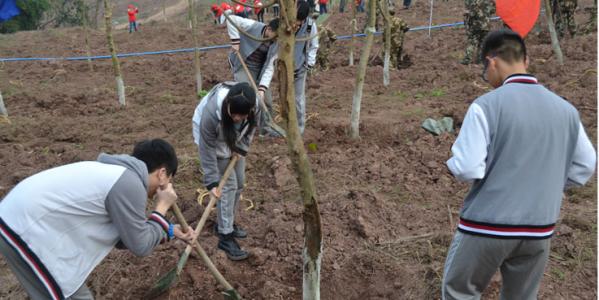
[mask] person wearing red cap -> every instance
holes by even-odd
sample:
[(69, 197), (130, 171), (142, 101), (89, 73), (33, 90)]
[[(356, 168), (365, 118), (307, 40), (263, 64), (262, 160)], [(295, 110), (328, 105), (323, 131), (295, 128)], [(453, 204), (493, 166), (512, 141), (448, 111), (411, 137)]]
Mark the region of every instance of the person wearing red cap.
[(138, 8), (131, 4), (128, 7), (127, 14), (128, 12), (129, 26), (129, 33), (132, 33), (133, 29), (137, 32), (136, 18), (136, 14), (139, 12)]
[[(214, 23), (218, 25), (219, 24), (223, 24), (224, 22), (223, 10), (222, 7), (216, 4), (214, 4), (211, 6), (211, 10), (214, 16)], [(222, 3), (225, 4), (227, 3)]]
[(247, 13), (244, 6), (240, 4), (235, 4), (233, 9), (233, 13), (237, 16), (244, 18), (247, 18)]

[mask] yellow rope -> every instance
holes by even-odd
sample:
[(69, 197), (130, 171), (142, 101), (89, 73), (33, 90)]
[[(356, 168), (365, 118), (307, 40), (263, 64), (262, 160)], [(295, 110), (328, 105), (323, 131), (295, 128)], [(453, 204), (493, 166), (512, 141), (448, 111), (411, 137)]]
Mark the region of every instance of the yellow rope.
[(196, 200), (199, 204), (199, 205), (203, 207), (204, 206), (203, 203), (204, 198), (210, 194), (210, 192), (205, 189), (201, 188), (198, 188), (196, 191), (196, 192), (198, 195), (198, 196)]
[(251, 205), (246, 208), (245, 207), (245, 211), (248, 211), (254, 208), (255, 207), (253, 201), (251, 199), (247, 199), (241, 195), (240, 196), (240, 200), (242, 201), (246, 201), (250, 203), (250, 204)]
[(10, 119), (6, 116), (0, 115), (0, 123), (4, 123), (11, 124), (11, 123)]

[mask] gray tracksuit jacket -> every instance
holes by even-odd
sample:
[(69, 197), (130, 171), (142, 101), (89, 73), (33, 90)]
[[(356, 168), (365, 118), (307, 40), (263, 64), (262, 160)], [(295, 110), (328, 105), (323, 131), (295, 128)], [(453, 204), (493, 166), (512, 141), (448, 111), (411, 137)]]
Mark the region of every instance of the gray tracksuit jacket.
[(167, 238), (169, 223), (159, 213), (153, 212), (147, 219), (146, 210), (148, 179), (148, 172), (144, 162), (127, 155), (113, 155), (101, 154), (96, 161), (87, 161), (70, 164), (46, 170), (27, 178), (14, 187), (0, 203), (0, 236), (5, 239), (35, 272), (39, 279), (46, 287), (54, 299), (67, 298), (78, 290), (92, 271), (112, 249), (119, 242), (135, 254), (142, 256), (149, 255), (154, 247)]
[(559, 215), (563, 191), (566, 186), (583, 184), (594, 174), (596, 154), (581, 124), (577, 110), (569, 103), (537, 83), (536, 77), (525, 74), (514, 74), (505, 80), (502, 86), (476, 99), (469, 109), (457, 140), (452, 148), (453, 156), (448, 162), (448, 167), (457, 178), (472, 182), (472, 187), (465, 199), (458, 230), (471, 234), (505, 238), (549, 238), (552, 234)]
[[(239, 50), (241, 55), (245, 60), (261, 46), (262, 42), (256, 41), (249, 38), (243, 34), (239, 33), (236, 27), (227, 21), (228, 32), (231, 39), (231, 45), (239, 45)], [(259, 76), (259, 81), (255, 83), (263, 90), (268, 89), (274, 74), (274, 60), (276, 59), (278, 52), (278, 44), (274, 41), (269, 47), (265, 61)], [(262, 37), (267, 26), (263, 23), (230, 14), (227, 15), (235, 22), (237, 26), (243, 29), (250, 34), (256, 37)], [(233, 73), (237, 72), (243, 67), (237, 56), (233, 51), (229, 55), (229, 60)]]
[[(192, 130), (194, 141), (198, 146), (199, 150), (201, 165), (204, 172), (204, 184), (209, 190), (218, 185), (221, 176), (217, 164), (217, 159), (229, 159), (232, 155), (232, 151), (226, 143), (222, 126), (222, 106), (231, 86), (236, 82), (226, 82), (217, 85), (202, 99), (196, 108), (194, 114), (192, 121)], [(256, 127), (249, 129), (249, 122), (243, 121), (238, 129), (238, 137), (236, 145), (238, 152), (245, 156), (249, 149)], [(257, 100), (254, 112), (254, 116), (257, 125), (260, 120), (260, 108)]]

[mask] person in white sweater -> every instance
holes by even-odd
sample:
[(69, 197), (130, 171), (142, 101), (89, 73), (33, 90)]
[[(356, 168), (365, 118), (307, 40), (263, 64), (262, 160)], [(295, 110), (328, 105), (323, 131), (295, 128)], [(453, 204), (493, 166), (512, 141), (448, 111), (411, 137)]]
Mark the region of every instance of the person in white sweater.
[[(0, 252), (5, 258), (9, 266), (31, 299), (93, 299), (93, 295), (85, 284), (85, 280), (93, 270), (114, 247), (127, 249), (138, 256), (148, 256), (158, 244), (176, 238), (190, 242), (195, 233), (192, 229), (185, 233), (176, 225), (171, 224), (165, 217), (168, 210), (178, 198), (170, 182), (177, 169), (177, 157), (172, 146), (163, 139), (144, 140), (135, 146), (132, 155), (116, 155), (100, 154), (97, 161), (83, 161), (46, 170), (25, 179), (15, 186), (0, 203)], [(150, 215), (146, 216), (147, 197), (155, 197), (155, 206)]]

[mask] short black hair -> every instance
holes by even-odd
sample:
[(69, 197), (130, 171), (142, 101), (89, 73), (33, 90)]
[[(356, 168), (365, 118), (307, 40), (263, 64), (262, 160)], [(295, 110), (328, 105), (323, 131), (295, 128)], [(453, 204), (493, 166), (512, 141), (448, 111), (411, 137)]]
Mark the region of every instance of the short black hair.
[(148, 173), (153, 173), (157, 168), (166, 167), (167, 175), (172, 176), (175, 176), (178, 166), (178, 160), (174, 148), (166, 141), (162, 139), (153, 139), (151, 140), (144, 140), (136, 144), (133, 151), (132, 156), (144, 162), (148, 170)]
[(491, 32), (485, 37), (480, 55), (482, 61), (485, 61), (486, 56), (498, 57), (509, 63), (524, 61), (526, 58), (526, 46), (521, 36), (517, 33), (509, 29), (501, 29), (496, 31)]
[(269, 21), (268, 26), (273, 32), (276, 32), (278, 30), (280, 23), (280, 22), (279, 18), (276, 18)]
[(310, 10), (310, 6), (307, 1), (303, 0), (301, 0), (297, 2), (297, 13), (296, 17), (298, 21), (302, 21), (306, 20), (309, 14)]

